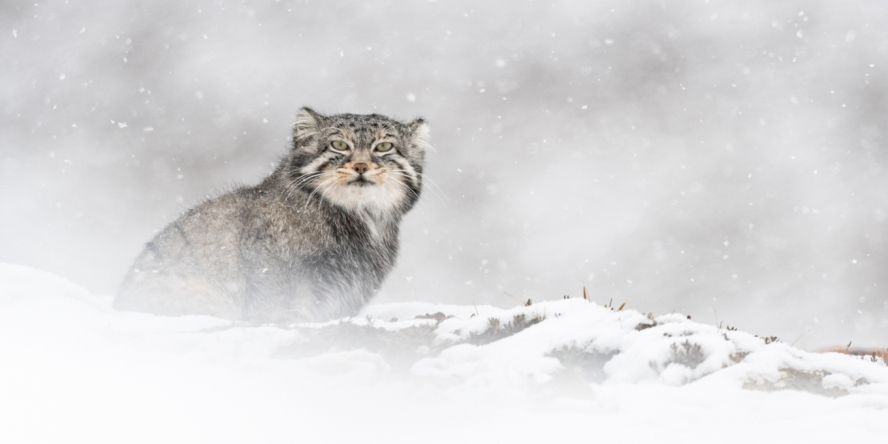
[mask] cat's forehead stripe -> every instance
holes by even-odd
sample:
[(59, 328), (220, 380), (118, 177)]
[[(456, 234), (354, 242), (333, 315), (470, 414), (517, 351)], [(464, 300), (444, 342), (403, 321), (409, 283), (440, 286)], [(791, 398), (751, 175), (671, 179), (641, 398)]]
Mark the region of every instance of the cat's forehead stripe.
[(387, 138), (398, 138), (398, 132), (391, 127), (386, 125), (357, 126), (350, 124), (342, 124), (329, 129), (329, 131), (325, 131), (325, 135), (329, 136), (338, 135), (346, 139), (354, 140), (361, 139), (372, 139), (377, 140)]

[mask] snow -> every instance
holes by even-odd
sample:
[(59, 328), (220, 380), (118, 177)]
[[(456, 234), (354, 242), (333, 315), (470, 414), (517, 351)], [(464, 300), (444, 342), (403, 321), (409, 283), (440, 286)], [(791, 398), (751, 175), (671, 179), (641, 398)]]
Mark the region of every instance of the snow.
[[(0, 263), (0, 442), (387, 442), (545, 442), (576, 438), (597, 442), (827, 442), (883, 438), (888, 414), (888, 366), (845, 355), (807, 353), (781, 342), (770, 343), (749, 334), (694, 322), (677, 313), (655, 317), (656, 326), (639, 330), (637, 325), (654, 323), (639, 311), (611, 309), (577, 298), (506, 309), (410, 302), (372, 305), (355, 318), (307, 326), (250, 326), (204, 316), (172, 318), (112, 311), (110, 296), (95, 295), (63, 278), (23, 266)], [(340, 347), (298, 359), (286, 354), (306, 345), (312, 331), (334, 331), (348, 325), (396, 334), (420, 327), (432, 329), (430, 343), (404, 352), (405, 362), (371, 349)], [(592, 383), (584, 373), (559, 360), (552, 352), (566, 346), (603, 356), (603, 379)], [(784, 376), (793, 372), (823, 375), (816, 388), (843, 392), (838, 398), (797, 390), (761, 390), (792, 384)], [(520, 315), (542, 321), (494, 341), (471, 341), (490, 333), (491, 317), (506, 325)], [(674, 362), (686, 343), (699, 346), (698, 361), (687, 365)], [(451, 317), (441, 320), (415, 318), (439, 312)]]

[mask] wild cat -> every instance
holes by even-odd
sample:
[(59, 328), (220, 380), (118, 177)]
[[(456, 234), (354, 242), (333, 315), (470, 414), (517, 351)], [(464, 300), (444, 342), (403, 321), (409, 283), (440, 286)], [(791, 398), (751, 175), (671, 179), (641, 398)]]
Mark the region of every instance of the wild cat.
[(127, 273), (114, 301), (114, 308), (165, 315), (205, 314), (229, 319), (259, 322), (325, 321), (357, 313), (377, 291), (395, 264), (398, 251), (399, 221), (416, 203), (422, 190), (424, 153), (428, 146), (428, 127), (421, 118), (405, 123), (380, 115), (341, 114), (326, 116), (304, 107), (296, 116), (291, 149), (272, 174), (255, 186), (238, 188), (191, 208), (149, 241)]

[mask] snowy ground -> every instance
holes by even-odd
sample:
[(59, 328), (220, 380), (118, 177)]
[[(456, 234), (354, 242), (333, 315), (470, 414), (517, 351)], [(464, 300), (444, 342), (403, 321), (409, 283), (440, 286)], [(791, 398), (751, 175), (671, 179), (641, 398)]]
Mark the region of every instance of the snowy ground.
[(542, 303), (511, 309), (414, 303), (373, 305), (360, 317), (329, 324), (296, 328), (240, 325), (209, 317), (168, 318), (112, 311), (110, 297), (93, 295), (67, 280), (24, 266), (0, 265), (0, 442), (252, 442), (575, 442), (833, 442), (853, 440), (884, 442), (888, 420), (888, 366), (845, 355), (807, 353), (780, 342), (770, 343), (746, 333), (693, 322), (678, 314), (650, 318), (633, 310), (619, 311), (577, 299)]

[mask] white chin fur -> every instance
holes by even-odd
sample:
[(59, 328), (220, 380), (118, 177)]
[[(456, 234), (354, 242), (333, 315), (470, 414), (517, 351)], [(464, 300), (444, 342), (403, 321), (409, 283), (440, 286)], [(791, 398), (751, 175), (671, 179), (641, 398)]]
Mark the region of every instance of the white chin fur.
[[(368, 210), (376, 212), (386, 212), (394, 210), (399, 207), (405, 198), (405, 187), (392, 178), (387, 177), (378, 182), (363, 185), (349, 184), (353, 177), (340, 177), (330, 178), (332, 183), (321, 186), (319, 192), (328, 200), (339, 206), (349, 210)], [(324, 184), (324, 179), (320, 178), (319, 183)], [(378, 175), (370, 180), (379, 179)]]

